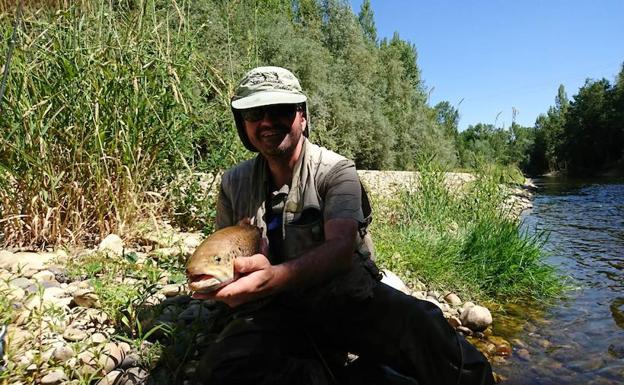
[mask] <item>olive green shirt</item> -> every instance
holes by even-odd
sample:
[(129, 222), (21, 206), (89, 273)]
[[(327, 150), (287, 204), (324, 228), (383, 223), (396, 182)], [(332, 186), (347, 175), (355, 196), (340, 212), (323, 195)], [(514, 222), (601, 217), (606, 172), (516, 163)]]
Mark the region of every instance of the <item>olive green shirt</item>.
[[(266, 162), (261, 155), (240, 164), (224, 173), (219, 194), (216, 223), (218, 228), (234, 225), (243, 218), (248, 217), (261, 229), (264, 237), (268, 236), (267, 207), (275, 213), (276, 206), (280, 211), (282, 217), (279, 223), (282, 242), (279, 248), (271, 247), (272, 250), (279, 249), (280, 256), (272, 255), (268, 258), (274, 263), (295, 258), (324, 242), (324, 222), (331, 219), (350, 218), (363, 225), (362, 200), (360, 182), (353, 162), (331, 151), (313, 144), (305, 139), (301, 155), (295, 166), (290, 187), (272, 188), (270, 181), (270, 176)], [(363, 299), (371, 295), (377, 270), (372, 261), (369, 243), (362, 238), (363, 232), (359, 233), (357, 240), (356, 251), (353, 256), (353, 266), (349, 272), (329, 279), (320, 286), (296, 293), (304, 299), (312, 301), (334, 296)], [(277, 201), (270, 198), (277, 197)]]

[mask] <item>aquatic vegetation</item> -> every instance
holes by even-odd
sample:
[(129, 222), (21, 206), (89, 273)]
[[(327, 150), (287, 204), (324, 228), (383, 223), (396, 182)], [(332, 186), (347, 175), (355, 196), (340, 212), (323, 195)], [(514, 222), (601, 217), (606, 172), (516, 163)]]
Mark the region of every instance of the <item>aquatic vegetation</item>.
[(499, 174), (480, 173), (475, 181), (459, 186), (449, 186), (444, 181), (444, 173), (434, 170), (421, 172), (417, 188), (403, 192), (393, 199), (379, 198), (375, 201), (378, 211), (389, 215), (376, 215), (372, 231), (380, 264), (396, 271), (408, 280), (417, 278), (442, 288), (463, 291), (473, 296), (504, 300), (512, 300), (520, 298), (547, 298), (560, 293), (563, 287), (553, 268), (543, 262), (542, 246), (547, 236), (541, 233), (532, 234), (522, 231), (519, 221), (505, 204), (508, 195), (506, 186), (499, 184)]

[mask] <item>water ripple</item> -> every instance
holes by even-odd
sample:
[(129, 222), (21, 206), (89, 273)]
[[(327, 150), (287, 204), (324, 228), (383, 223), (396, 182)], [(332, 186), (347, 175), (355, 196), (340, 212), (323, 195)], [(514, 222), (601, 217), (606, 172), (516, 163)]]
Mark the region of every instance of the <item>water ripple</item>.
[(547, 262), (555, 266), (562, 275), (570, 278), (578, 290), (570, 291), (566, 298), (541, 312), (543, 318), (529, 321), (523, 320), (525, 325), (521, 332), (507, 336), (525, 341), (531, 353), (531, 363), (513, 356), (505, 364), (495, 365), (495, 370), (508, 377), (510, 384), (620, 384), (624, 383), (624, 277), (624, 180), (567, 180), (545, 179), (537, 182), (540, 189), (533, 203), (533, 209), (523, 216), (523, 225), (529, 232), (548, 231), (545, 250), (548, 254)]

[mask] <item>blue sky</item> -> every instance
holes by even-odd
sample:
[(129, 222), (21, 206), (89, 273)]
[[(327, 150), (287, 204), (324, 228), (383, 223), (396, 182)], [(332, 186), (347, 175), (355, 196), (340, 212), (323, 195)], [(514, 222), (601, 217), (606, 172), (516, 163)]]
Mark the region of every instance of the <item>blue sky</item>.
[[(460, 130), (479, 122), (507, 127), (511, 124), (513, 107), (517, 110), (516, 123), (532, 127), (536, 118), (553, 104), (559, 84), (564, 84), (569, 98), (576, 94), (587, 78), (596, 79), (605, 78), (613, 82), (624, 61), (624, 0), (521, 0), (462, 1), (458, 0), (371, 0), (379, 38), (391, 37), (396, 30), (401, 37), (416, 45), (421, 74), (430, 92), (430, 105), (446, 99), (460, 110)], [(354, 13), (359, 13), (362, 0), (350, 0)]]

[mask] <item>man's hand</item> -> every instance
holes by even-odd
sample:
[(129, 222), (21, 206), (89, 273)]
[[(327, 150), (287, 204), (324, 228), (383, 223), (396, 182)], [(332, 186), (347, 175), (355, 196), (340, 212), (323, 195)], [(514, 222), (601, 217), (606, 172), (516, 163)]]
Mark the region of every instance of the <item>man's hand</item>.
[(235, 307), (253, 300), (265, 297), (272, 294), (274, 288), (270, 284), (275, 277), (277, 270), (274, 265), (272, 266), (266, 256), (268, 253), (268, 245), (265, 239), (261, 240), (261, 253), (246, 257), (240, 257), (235, 259), (233, 264), (234, 268), (234, 276), (239, 278), (225, 286), (210, 293), (194, 293), (192, 298), (199, 299), (212, 299), (224, 302), (231, 307)]
[(234, 262), (235, 275), (241, 275), (241, 277), (233, 282), (211, 293), (212, 299), (224, 302), (231, 307), (235, 307), (240, 305), (272, 294), (273, 290), (271, 283), (276, 274), (276, 269), (263, 254), (256, 254), (250, 257), (246, 257), (236, 258)]
[(203, 299), (213, 299), (224, 302), (232, 307), (288, 290), (304, 289), (323, 282), (336, 275), (345, 273), (351, 269), (352, 257), (355, 247), (358, 224), (356, 220), (339, 218), (326, 221), (324, 227), (326, 240), (322, 244), (304, 253), (299, 257), (277, 265), (271, 265), (267, 258), (268, 248), (266, 242), (261, 245), (262, 254), (238, 258), (234, 262), (234, 269), (235, 277), (243, 275), (233, 282), (213, 292), (206, 294), (195, 293), (192, 298)]

